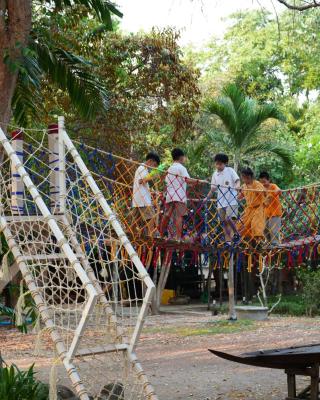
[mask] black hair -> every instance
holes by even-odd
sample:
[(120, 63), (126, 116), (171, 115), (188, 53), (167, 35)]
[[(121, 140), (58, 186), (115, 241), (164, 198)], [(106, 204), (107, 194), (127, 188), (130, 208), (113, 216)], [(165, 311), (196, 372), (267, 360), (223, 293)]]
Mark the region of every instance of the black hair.
[(180, 159), (181, 157), (185, 156), (185, 154), (182, 150), (178, 148), (174, 148), (171, 153), (172, 157), (173, 160), (176, 161)]
[(270, 176), (268, 172), (264, 171), (262, 171), (261, 173), (260, 171), (259, 178), (260, 179), (268, 179), (266, 180), (270, 181)]
[(247, 167), (243, 169), (242, 168), (241, 173), (242, 175), (253, 178), (254, 177), (254, 173), (252, 169), (248, 167)]
[(222, 153), (217, 153), (219, 154), (216, 154), (214, 158), (214, 162), (221, 162), (225, 164), (228, 164), (229, 160), (228, 156), (227, 155)]
[(158, 166), (160, 163), (160, 158), (158, 154), (154, 152), (149, 152), (146, 157), (146, 161), (151, 160), (157, 163)]

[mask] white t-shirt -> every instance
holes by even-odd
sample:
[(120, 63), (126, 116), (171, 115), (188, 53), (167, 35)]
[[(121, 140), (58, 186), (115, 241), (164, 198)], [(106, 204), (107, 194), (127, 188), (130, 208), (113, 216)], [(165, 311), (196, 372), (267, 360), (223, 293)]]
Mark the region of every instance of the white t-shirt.
[(165, 182), (167, 186), (166, 199), (166, 203), (175, 202), (180, 202), (187, 203), (187, 196), (186, 192), (187, 188), (187, 184), (185, 178), (190, 178), (187, 170), (182, 164), (178, 162), (174, 162), (169, 168), (166, 175)]
[(211, 185), (220, 187), (216, 189), (217, 191), (217, 208), (224, 208), (229, 206), (233, 206), (238, 204), (237, 199), (237, 190), (232, 190), (235, 186), (236, 181), (240, 179), (234, 169), (230, 167), (226, 167), (221, 171), (215, 171), (212, 176)]
[(148, 183), (144, 184), (139, 184), (139, 180), (144, 178), (150, 173), (145, 165), (140, 165), (137, 169), (135, 173), (134, 179), (133, 188), (132, 207), (144, 207), (151, 206), (152, 204), (150, 189)]

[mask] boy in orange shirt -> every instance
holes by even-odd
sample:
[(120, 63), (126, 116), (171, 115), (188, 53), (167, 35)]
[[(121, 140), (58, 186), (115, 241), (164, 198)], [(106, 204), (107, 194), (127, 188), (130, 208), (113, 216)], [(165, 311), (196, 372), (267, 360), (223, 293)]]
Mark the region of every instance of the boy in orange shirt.
[(280, 242), (281, 218), (282, 216), (282, 206), (280, 200), (281, 190), (276, 184), (272, 183), (270, 177), (269, 173), (264, 171), (260, 173), (259, 178), (260, 184), (261, 182), (266, 190), (267, 190), (266, 195), (265, 205), (266, 225), (266, 237), (268, 241), (273, 245), (278, 245)]
[(259, 181), (255, 180), (253, 171), (249, 168), (246, 168), (241, 171), (241, 176), (244, 183), (241, 188), (241, 191), (239, 195), (239, 199), (245, 198), (246, 203), (239, 227), (239, 231), (242, 237), (250, 240), (254, 240), (257, 244), (264, 238), (265, 222), (265, 211), (264, 207), (265, 197), (265, 191), (263, 186)]

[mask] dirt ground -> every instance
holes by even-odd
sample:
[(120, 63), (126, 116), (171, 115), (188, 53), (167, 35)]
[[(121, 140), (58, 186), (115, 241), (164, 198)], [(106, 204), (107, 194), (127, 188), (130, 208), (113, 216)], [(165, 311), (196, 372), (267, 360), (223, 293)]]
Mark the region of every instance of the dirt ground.
[[(273, 316), (268, 321), (260, 322), (245, 322), (227, 323), (224, 316), (214, 317), (204, 309), (191, 308), (166, 308), (164, 313), (158, 316), (149, 317), (144, 330), (137, 350), (137, 354), (160, 400), (180, 400), (184, 399), (205, 400), (226, 400), (230, 399), (257, 400), (286, 399), (286, 377), (283, 371), (272, 370), (252, 367), (233, 363), (217, 358), (208, 352), (208, 348), (229, 352), (234, 354), (262, 349), (314, 343), (320, 342), (320, 318), (294, 318)], [(23, 364), (27, 363), (30, 346), (27, 337), (25, 342), (21, 343), (21, 334), (11, 330), (4, 330), (0, 328), (0, 349), (6, 361), (16, 361), (14, 355), (18, 345), (21, 351), (25, 351), (25, 356)], [(306, 379), (299, 381), (300, 386), (306, 386)]]
[[(138, 354), (143, 366), (148, 373), (160, 399), (167, 400), (180, 400), (184, 399), (205, 400), (225, 400), (232, 399), (253, 400), (286, 399), (286, 376), (283, 371), (258, 368), (237, 364), (220, 359), (208, 352), (208, 348), (229, 352), (235, 354), (269, 348), (284, 347), (319, 342), (320, 319), (279, 317), (271, 317), (269, 321), (260, 322), (241, 326), (238, 331), (236, 324), (231, 328), (221, 326), (221, 330), (231, 330), (227, 333), (217, 333), (218, 329), (209, 331), (211, 326), (225, 317), (213, 317), (207, 312), (186, 311), (178, 314), (172, 313), (149, 318), (145, 331), (141, 339)], [(306, 381), (303, 377), (298, 383), (306, 387)], [(205, 327), (209, 327), (206, 333)]]

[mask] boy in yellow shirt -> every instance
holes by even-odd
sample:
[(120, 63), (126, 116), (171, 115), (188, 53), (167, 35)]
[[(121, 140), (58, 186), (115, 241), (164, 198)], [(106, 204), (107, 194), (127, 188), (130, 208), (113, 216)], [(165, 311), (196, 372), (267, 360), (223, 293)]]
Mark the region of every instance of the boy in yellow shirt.
[(243, 183), (239, 197), (239, 199), (245, 199), (246, 204), (238, 226), (239, 232), (243, 238), (250, 240), (254, 240), (258, 244), (264, 237), (265, 224), (266, 222), (264, 205), (265, 199), (265, 191), (263, 186), (259, 181), (255, 180), (253, 171), (249, 168), (246, 168), (241, 171), (241, 176)]
[(282, 206), (280, 200), (281, 190), (276, 184), (272, 183), (268, 172), (261, 172), (259, 176), (259, 180), (262, 184), (266, 190), (265, 210), (266, 220), (266, 237), (269, 243), (273, 245), (276, 245), (280, 243), (281, 217), (282, 217)]

